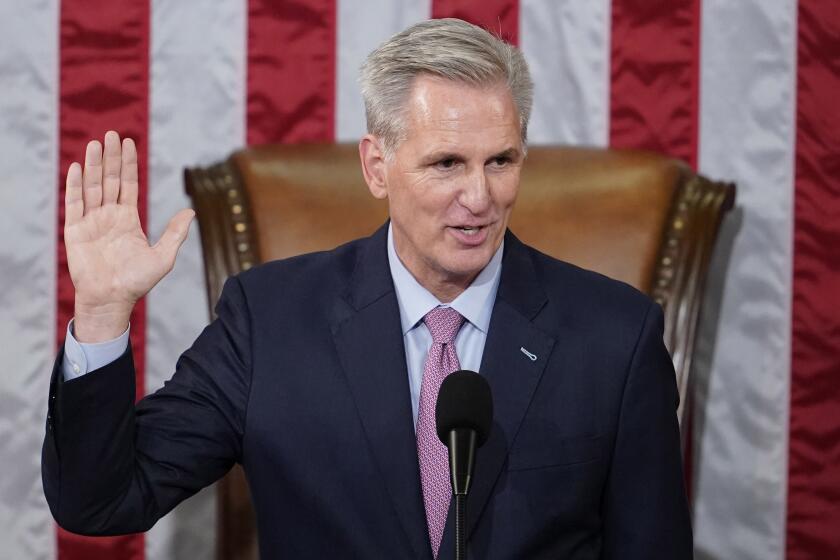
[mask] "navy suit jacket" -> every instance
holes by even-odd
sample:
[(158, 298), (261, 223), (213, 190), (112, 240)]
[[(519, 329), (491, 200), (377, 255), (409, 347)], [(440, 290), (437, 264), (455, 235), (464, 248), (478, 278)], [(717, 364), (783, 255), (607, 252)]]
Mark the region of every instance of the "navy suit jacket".
[[(241, 462), (248, 477), (258, 521), (260, 550), (264, 558), (431, 558), (420, 483), (406, 365), (397, 300), (388, 268), (385, 226), (372, 236), (332, 250), (269, 263), (228, 279), (217, 307), (217, 317), (178, 360), (175, 374), (162, 389), (134, 404), (134, 375), (130, 349), (114, 363), (67, 383), (61, 379), (59, 355), (54, 369), (42, 467), (45, 493), (56, 521), (74, 533), (108, 535), (146, 530), (179, 502), (224, 475), (235, 462)], [(495, 415), (491, 436), (479, 451), (467, 515), (470, 556), (477, 559), (548, 558), (678, 560), (692, 556), (692, 537), (683, 483), (676, 409), (678, 398), (671, 361), (662, 341), (663, 318), (659, 306), (629, 286), (553, 259), (522, 244), (508, 231), (500, 282), (480, 371), (492, 387)], [(452, 558), (454, 515), (450, 512), (439, 558)]]

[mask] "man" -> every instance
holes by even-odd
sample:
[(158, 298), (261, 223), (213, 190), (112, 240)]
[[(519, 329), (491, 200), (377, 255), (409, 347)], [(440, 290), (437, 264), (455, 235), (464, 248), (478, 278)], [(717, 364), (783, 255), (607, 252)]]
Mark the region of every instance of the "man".
[(388, 199), (391, 221), (372, 236), (329, 251), (266, 264), (228, 280), (217, 308), (218, 317), (179, 359), (174, 376), (161, 390), (134, 406), (133, 367), (127, 343), (130, 308), (171, 268), (192, 216), (190, 209), (177, 214), (156, 246), (149, 246), (137, 220), (136, 152), (132, 143), (108, 132), (103, 153), (97, 141), (88, 145), (84, 173), (77, 163), (68, 170), (65, 240), (76, 297), (75, 318), (55, 367), (43, 463), (45, 492), (55, 517), (64, 528), (89, 535), (144, 531), (182, 500), (220, 477), (237, 461), (246, 470), (257, 514), (261, 554), (268, 558), (450, 558), (454, 535), (445, 450), (433, 435), (434, 401), (443, 376), (460, 367), (481, 372), (492, 387), (496, 412), (491, 435), (479, 453), (466, 524), (474, 558), (691, 558), (691, 533), (682, 481), (673, 368), (662, 341), (662, 310), (633, 288), (549, 258), (521, 244), (506, 228), (518, 191), (533, 89), (520, 51), (457, 19), (420, 23), (393, 37), (369, 56), (362, 77), (369, 131), (359, 143), (363, 174), (373, 196)]

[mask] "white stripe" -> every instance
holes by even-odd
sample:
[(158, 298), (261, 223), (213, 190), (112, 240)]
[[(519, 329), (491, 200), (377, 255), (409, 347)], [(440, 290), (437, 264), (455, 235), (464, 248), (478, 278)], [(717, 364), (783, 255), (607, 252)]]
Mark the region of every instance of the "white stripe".
[(431, 0), (371, 0), (363, 3), (356, 0), (337, 0), (336, 79), (336, 141), (357, 141), (366, 131), (364, 108), (358, 82), (359, 69), (369, 53), (392, 35), (415, 23), (429, 18), (431, 13)]
[(534, 105), (529, 128), (529, 135), (531, 144), (551, 144), (564, 143), (603, 146), (608, 144), (610, 43), (610, 0), (592, 0), (584, 2), (557, 2), (553, 0), (520, 0), (520, 43), (530, 67), (535, 84)]
[(50, 373), (55, 356), (57, 196), (58, 7), (56, 2), (0, 3), (0, 75), (3, 83), (0, 101), (0, 172), (3, 182), (0, 192), (0, 287), (0, 361), (4, 366), (0, 381), (0, 460), (4, 472), (0, 478), (0, 557), (51, 560), (55, 555), (56, 530), (43, 495), (40, 474), (40, 452), (44, 434)]
[[(695, 528), (697, 557), (778, 560), (785, 558), (785, 516), (790, 355), (790, 326), (793, 206), (793, 162), (795, 133), (796, 25), (796, 1), (762, 2), (732, 2), (728, 0), (704, 0), (702, 13), (701, 102), (699, 165), (703, 174), (737, 181), (739, 212), (727, 222), (724, 235), (735, 238), (725, 277), (713, 282), (701, 337), (701, 348), (711, 351), (711, 376), (702, 376), (703, 364), (698, 364), (698, 391), (695, 410)], [(718, 254), (713, 275), (725, 264), (726, 255)], [(717, 324), (716, 343), (710, 343)]]
[[(180, 209), (191, 205), (184, 191), (182, 175), (184, 167), (220, 161), (245, 143), (245, 116), (246, 2), (227, 0), (208, 3), (187, 3), (153, 0), (151, 7), (151, 48), (148, 216), (148, 230), (152, 240), (158, 239), (168, 221)], [(198, 228), (193, 224), (188, 240), (180, 250), (175, 269), (149, 294), (147, 301), (146, 356), (146, 390), (150, 393), (160, 387), (173, 371), (178, 357), (193, 341), (208, 321), (206, 294)], [(211, 488), (185, 502), (157, 524), (146, 536), (148, 560), (211, 558), (215, 555), (215, 492)]]

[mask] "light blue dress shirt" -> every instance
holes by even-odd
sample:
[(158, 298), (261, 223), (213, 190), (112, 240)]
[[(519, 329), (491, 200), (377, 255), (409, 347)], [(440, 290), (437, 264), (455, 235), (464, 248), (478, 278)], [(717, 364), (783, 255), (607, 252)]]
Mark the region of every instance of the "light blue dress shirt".
[(112, 340), (98, 343), (79, 343), (73, 335), (73, 319), (68, 324), (64, 347), (64, 356), (62, 364), (62, 370), (65, 381), (71, 380), (111, 363), (121, 356), (128, 346), (130, 324), (120, 336)]
[[(416, 280), (399, 258), (394, 247), (392, 230), (389, 225), (388, 238), (388, 253), (389, 265), (397, 296), (406, 356), (413, 416), (416, 424), (420, 392), (425, 360), (432, 343), (432, 337), (422, 318), (435, 307), (442, 306), (452, 307), (466, 319), (455, 340), (456, 350), (461, 368), (478, 372), (480, 366), (501, 273), (501, 264), (504, 242), (498, 249), (486, 267), (482, 270), (469, 287), (450, 303), (442, 303)], [(71, 380), (113, 362), (123, 354), (128, 344), (130, 325), (123, 334), (115, 339), (99, 343), (79, 343), (73, 336), (72, 319), (68, 325), (64, 348), (65, 352), (62, 367), (64, 379)]]
[(468, 288), (448, 304), (442, 303), (416, 280), (398, 257), (393, 242), (392, 229), (389, 225), (388, 240), (388, 258), (398, 302), (407, 363), (412, 410), (416, 426), (420, 392), (425, 360), (432, 343), (432, 335), (421, 319), (431, 310), (439, 306), (452, 307), (466, 319), (455, 339), (456, 352), (462, 369), (479, 372), (488, 330), (501, 274), (501, 265), (504, 243), (502, 243), (487, 265)]

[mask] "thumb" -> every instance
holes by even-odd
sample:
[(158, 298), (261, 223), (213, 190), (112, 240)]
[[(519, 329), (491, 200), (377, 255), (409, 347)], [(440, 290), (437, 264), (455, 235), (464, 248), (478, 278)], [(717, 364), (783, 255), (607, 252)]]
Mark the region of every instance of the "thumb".
[(165, 230), (158, 241), (153, 248), (162, 258), (166, 262), (168, 270), (173, 267), (179, 249), (185, 240), (189, 231), (189, 227), (196, 213), (191, 209), (183, 209), (176, 214), (169, 222)]

